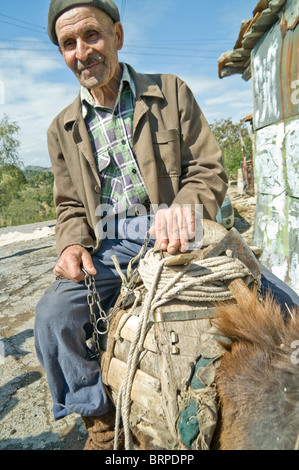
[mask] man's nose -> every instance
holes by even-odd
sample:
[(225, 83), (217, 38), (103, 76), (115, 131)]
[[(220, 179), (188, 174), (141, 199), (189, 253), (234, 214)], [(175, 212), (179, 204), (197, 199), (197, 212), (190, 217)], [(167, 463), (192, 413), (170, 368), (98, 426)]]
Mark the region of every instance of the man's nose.
[(76, 49), (76, 57), (78, 60), (85, 61), (88, 57), (89, 55), (92, 51), (92, 49), (89, 44), (82, 40), (83, 39), (79, 39), (77, 40)]

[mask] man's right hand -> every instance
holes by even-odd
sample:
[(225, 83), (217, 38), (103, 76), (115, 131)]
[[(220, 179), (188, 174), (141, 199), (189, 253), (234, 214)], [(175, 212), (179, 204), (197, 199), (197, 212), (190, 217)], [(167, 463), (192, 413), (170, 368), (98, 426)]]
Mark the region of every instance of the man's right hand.
[(92, 259), (90, 253), (86, 249), (79, 245), (73, 245), (66, 248), (63, 252), (53, 271), (56, 276), (64, 279), (68, 279), (74, 282), (78, 283), (84, 280), (84, 274), (82, 270), (82, 266), (90, 275), (95, 275), (97, 271), (96, 270), (93, 264)]

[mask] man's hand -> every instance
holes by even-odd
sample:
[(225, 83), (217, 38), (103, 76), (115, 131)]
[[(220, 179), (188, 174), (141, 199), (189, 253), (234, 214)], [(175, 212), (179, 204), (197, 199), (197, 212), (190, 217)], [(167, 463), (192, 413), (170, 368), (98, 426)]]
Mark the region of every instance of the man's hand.
[(162, 209), (157, 212), (155, 216), (155, 221), (149, 232), (151, 236), (156, 237), (157, 242), (161, 250), (166, 251), (170, 254), (175, 254), (178, 250), (185, 253), (189, 247), (189, 242), (195, 237), (195, 214), (191, 207), (187, 206), (179, 206), (177, 207), (171, 207), (167, 209)]
[(66, 248), (63, 252), (53, 271), (56, 276), (62, 278), (71, 280), (74, 282), (78, 283), (84, 280), (84, 274), (81, 268), (84, 267), (87, 272), (91, 275), (96, 275), (96, 270), (93, 264), (91, 256), (88, 251), (79, 245), (73, 245)]

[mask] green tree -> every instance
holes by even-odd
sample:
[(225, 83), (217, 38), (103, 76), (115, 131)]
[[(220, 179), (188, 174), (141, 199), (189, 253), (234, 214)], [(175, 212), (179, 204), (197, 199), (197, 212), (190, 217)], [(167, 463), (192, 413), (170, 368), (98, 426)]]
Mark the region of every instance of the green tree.
[(53, 198), (53, 183), (54, 177), (52, 172), (41, 167), (36, 171), (34, 166), (32, 169), (23, 169), (23, 164), (20, 159), (18, 153), (20, 142), (18, 138), (18, 134), (20, 129), (16, 122), (10, 122), (9, 117), (5, 114), (0, 123), (0, 227), (12, 225), (19, 225), (50, 220), (56, 218), (56, 213)]
[(39, 222), (46, 219), (46, 211), (42, 204), (38, 201), (32, 199), (28, 199), (25, 195), (18, 199), (13, 199), (7, 207), (5, 216), (7, 225), (20, 225), (32, 223)]
[(26, 183), (25, 176), (21, 169), (22, 163), (19, 157), (18, 152), (20, 142), (18, 139), (19, 127), (16, 122), (10, 122), (9, 117), (5, 114), (0, 122), (0, 211), (1, 225), (5, 222), (7, 210), (7, 206), (14, 200), (18, 198)]
[(21, 169), (11, 163), (6, 165), (0, 166), (0, 202), (1, 212), (3, 211), (4, 207), (8, 205), (12, 200), (18, 196), (21, 190), (25, 187), (26, 183), (25, 176)]
[(236, 178), (238, 170), (244, 157), (242, 147), (240, 133), (244, 143), (244, 149), (247, 160), (251, 160), (252, 156), (252, 142), (247, 125), (243, 122), (233, 123), (231, 119), (222, 119), (211, 124), (211, 129), (222, 151), (223, 155), (224, 165), (229, 178), (231, 179)]
[(20, 142), (17, 137), (20, 129), (18, 124), (15, 122), (10, 122), (8, 117), (5, 113), (4, 116), (0, 122), (0, 168), (4, 165), (14, 165), (18, 167), (22, 166), (22, 163), (20, 159), (18, 154), (18, 150), (20, 146)]

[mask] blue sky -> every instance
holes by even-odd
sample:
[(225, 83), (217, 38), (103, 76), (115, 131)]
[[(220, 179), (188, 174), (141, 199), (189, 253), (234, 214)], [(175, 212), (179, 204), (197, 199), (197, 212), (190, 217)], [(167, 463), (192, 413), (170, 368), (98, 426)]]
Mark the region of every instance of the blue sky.
[[(238, 75), (220, 80), (218, 77), (217, 60), (222, 53), (233, 48), (239, 33), (242, 19), (250, 19), (258, 0), (215, 0), (209, 2), (205, 0), (115, 0), (119, 7), (125, 32), (125, 45), (119, 56), (120, 60), (129, 63), (139, 72), (150, 72), (173, 73), (185, 80), (193, 91), (206, 117), (210, 123), (223, 118), (231, 118), (238, 121), (252, 112), (252, 97), (251, 82), (246, 82)], [(54, 117), (77, 96), (79, 88), (77, 81), (65, 64), (56, 47), (50, 43), (46, 31), (49, 0), (0, 0), (0, 120), (6, 114), (20, 125), (20, 156), (25, 165), (40, 165), (46, 167), (50, 166), (46, 141), (46, 131)]]

